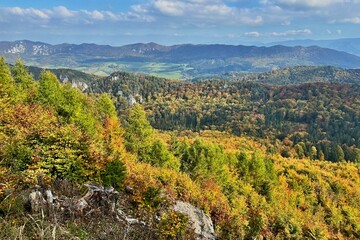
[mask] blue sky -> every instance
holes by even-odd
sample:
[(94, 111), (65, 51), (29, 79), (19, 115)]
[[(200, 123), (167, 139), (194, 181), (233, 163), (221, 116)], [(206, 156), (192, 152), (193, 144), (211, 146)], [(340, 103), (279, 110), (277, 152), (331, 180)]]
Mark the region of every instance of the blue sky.
[(120, 45), (142, 42), (155, 42), (167, 45), (186, 43), (198, 43), (253, 44), (298, 39), (322, 39), (355, 38), (360, 37), (360, 0), (225, 0), (52, 0), (0, 0), (0, 40), (16, 40), (25, 39), (41, 41), (51, 43), (79, 43), (88, 42), (101, 44)]

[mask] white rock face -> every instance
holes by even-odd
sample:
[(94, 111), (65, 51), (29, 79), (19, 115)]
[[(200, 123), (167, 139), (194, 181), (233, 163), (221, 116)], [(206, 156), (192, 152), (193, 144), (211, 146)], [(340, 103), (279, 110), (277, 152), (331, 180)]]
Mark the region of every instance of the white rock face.
[(45, 207), (46, 202), (43, 197), (42, 193), (39, 191), (37, 190), (31, 193), (30, 192), (29, 199), (32, 211), (36, 213), (43, 209), (44, 205)]
[(176, 201), (175, 205), (173, 207), (174, 211), (175, 211), (188, 216), (189, 217), (189, 221), (191, 225), (190, 227), (194, 229), (195, 234), (197, 234), (197, 239), (202, 240), (215, 240), (216, 236), (211, 218), (207, 215), (201, 210), (188, 203), (180, 201)]
[(87, 90), (89, 88), (88, 84), (85, 83), (80, 81), (76, 80), (69, 79), (69, 77), (65, 75), (60, 74), (59, 78), (62, 83), (67, 83), (69, 82), (73, 88), (79, 89), (79, 90), (83, 92)]
[(15, 46), (7, 50), (7, 53), (15, 54), (20, 53), (24, 53), (26, 49), (27, 48), (23, 45), (21, 44), (16, 44)]
[(128, 94), (127, 101), (130, 106), (136, 104), (137, 103), (136, 100), (133, 95), (130, 94), (129, 96)]
[(77, 82), (75, 81), (72, 82), (72, 87), (76, 88), (83, 92), (87, 90), (89, 87), (86, 83), (78, 81)]
[(33, 55), (39, 55), (44, 56), (49, 55), (49, 50), (48, 46), (44, 45), (34, 45), (33, 48)]
[(50, 55), (51, 51), (51, 50), (48, 45), (40, 44), (32, 45), (30, 46), (25, 43), (21, 42), (17, 43), (10, 48), (4, 51), (5, 53), (12, 54), (22, 54), (27, 53), (31, 55), (38, 56), (46, 56)]

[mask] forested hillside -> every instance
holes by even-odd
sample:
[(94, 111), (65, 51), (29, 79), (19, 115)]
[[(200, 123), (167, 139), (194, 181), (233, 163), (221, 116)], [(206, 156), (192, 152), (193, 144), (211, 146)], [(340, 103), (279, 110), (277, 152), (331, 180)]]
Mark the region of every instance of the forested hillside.
[[(45, 69), (45, 70), (51, 71), (54, 75), (55, 74), (60, 81), (63, 82), (67, 80), (70, 81), (74, 81), (83, 83), (88, 84), (93, 81), (99, 79), (103, 78), (101, 77), (93, 74), (89, 74), (79, 71), (71, 69), (61, 68), (59, 69)], [(35, 79), (39, 79), (41, 73), (44, 69), (44, 68), (41, 68), (30, 66), (29, 65), (28, 70), (33, 75)]]
[[(43, 71), (36, 83), (20, 61), (10, 70), (4, 59), (0, 59), (0, 106), (2, 110), (0, 117), (0, 239), (124, 239), (129, 231), (108, 215), (98, 215), (96, 209), (91, 211), (84, 210), (82, 219), (77, 214), (65, 213), (59, 217), (53, 212), (36, 212), (29, 208), (27, 197), (32, 190), (41, 187), (52, 190), (58, 195), (83, 194), (82, 184), (91, 182), (114, 187), (120, 192), (118, 204), (122, 204), (120, 210), (138, 219), (148, 232), (152, 232), (155, 239), (195, 239), (194, 229), (189, 229), (188, 217), (173, 210), (170, 206), (177, 200), (188, 202), (202, 209), (210, 216), (219, 239), (360, 239), (360, 169), (358, 163), (341, 161), (336, 163), (318, 160), (321, 148), (311, 142), (323, 138), (324, 131), (335, 136), (330, 140), (342, 149), (348, 146), (355, 152), (359, 137), (355, 135), (358, 121), (358, 85), (309, 84), (298, 87), (274, 87), (256, 84), (227, 84), (223, 82), (185, 83), (123, 73), (118, 73), (91, 86), (104, 92), (114, 93), (115, 99), (106, 93), (86, 95), (67, 83), (61, 85), (55, 75), (48, 71)], [(141, 105), (122, 99), (131, 93), (135, 101), (143, 102), (153, 126), (169, 129), (193, 129), (197, 131), (157, 131), (148, 122), (146, 112)], [(340, 121), (347, 124), (353, 131), (345, 131), (343, 136), (331, 131), (329, 126), (340, 126)], [(217, 128), (239, 133), (241, 137), (213, 130), (202, 131), (201, 128)], [(286, 149), (290, 155), (277, 152), (277, 146)], [(316, 120), (321, 117), (329, 117), (329, 122)], [(269, 114), (274, 119), (266, 119), (263, 114)], [(303, 128), (295, 128), (297, 120)], [(319, 114), (314, 115), (316, 103)], [(214, 120), (209, 119), (209, 112), (214, 116)], [(319, 134), (315, 128), (324, 128)], [(298, 133), (291, 135), (294, 127)], [(112, 101), (117, 103), (118, 113)], [(280, 136), (282, 130), (288, 136)], [(357, 140), (346, 140), (351, 136)]]
[(347, 161), (358, 162), (360, 158), (360, 106), (359, 102), (360, 85), (356, 84), (326, 83), (310, 83), (298, 85), (277, 86), (251, 82), (203, 81), (194, 83), (168, 80), (144, 75), (117, 72), (108, 77), (91, 84), (91, 89), (96, 92), (103, 92), (110, 93), (117, 98), (117, 107), (119, 112), (136, 102), (142, 103), (149, 112), (149, 119), (153, 127), (164, 130), (190, 130), (197, 131), (209, 129), (224, 131), (240, 136), (247, 135), (267, 139), (270, 152), (281, 152), (283, 156), (301, 158), (305, 157), (333, 161)]
[(274, 70), (270, 72), (261, 73), (255, 74), (251, 74), (238, 78), (237, 81), (248, 81), (265, 83), (267, 84), (282, 85), (299, 84), (315, 82), (336, 83), (360, 83), (360, 69), (343, 69), (335, 67), (329, 66), (299, 66), (295, 67), (291, 67), (282, 69)]

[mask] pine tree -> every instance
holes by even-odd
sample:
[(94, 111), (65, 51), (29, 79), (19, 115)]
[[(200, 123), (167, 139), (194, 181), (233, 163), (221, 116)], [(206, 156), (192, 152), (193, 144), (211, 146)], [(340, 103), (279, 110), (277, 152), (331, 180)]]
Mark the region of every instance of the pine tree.
[(319, 159), (320, 161), (324, 161), (325, 160), (325, 156), (322, 150), (320, 150), (319, 153)]
[(337, 145), (336, 147), (335, 154), (335, 158), (337, 162), (343, 162), (345, 161), (345, 157), (343, 149), (342, 150), (341, 146)]
[(310, 158), (311, 160), (315, 160), (317, 157), (317, 148), (314, 146), (312, 146), (310, 152)]
[(354, 151), (354, 162), (356, 163), (360, 163), (360, 149), (359, 148), (355, 148)]

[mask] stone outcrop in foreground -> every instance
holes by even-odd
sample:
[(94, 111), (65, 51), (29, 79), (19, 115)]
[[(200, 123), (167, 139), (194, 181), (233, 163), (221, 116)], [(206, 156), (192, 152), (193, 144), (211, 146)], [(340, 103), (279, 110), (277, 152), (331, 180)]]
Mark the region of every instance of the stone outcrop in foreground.
[[(128, 209), (129, 203), (126, 202), (127, 194), (132, 194), (127, 191), (120, 193), (111, 187), (105, 187), (95, 184), (84, 184), (88, 189), (87, 193), (82, 197), (75, 197), (57, 196), (53, 194), (51, 190), (45, 189), (38, 187), (29, 194), (28, 200), (32, 214), (36, 214), (45, 215), (56, 221), (62, 221), (66, 220), (75, 221), (88, 221), (90, 225), (98, 226), (96, 222), (105, 219), (111, 222), (114, 227), (103, 230), (103, 239), (160, 239), (159, 231), (154, 226), (154, 222), (159, 221), (161, 216), (155, 214), (150, 222), (131, 215), (132, 211)], [(176, 201), (174, 205), (166, 210), (172, 210), (189, 217), (189, 229), (192, 229), (194, 234), (193, 238), (201, 240), (215, 240), (216, 237), (211, 219), (201, 210), (188, 203), (180, 201)]]

